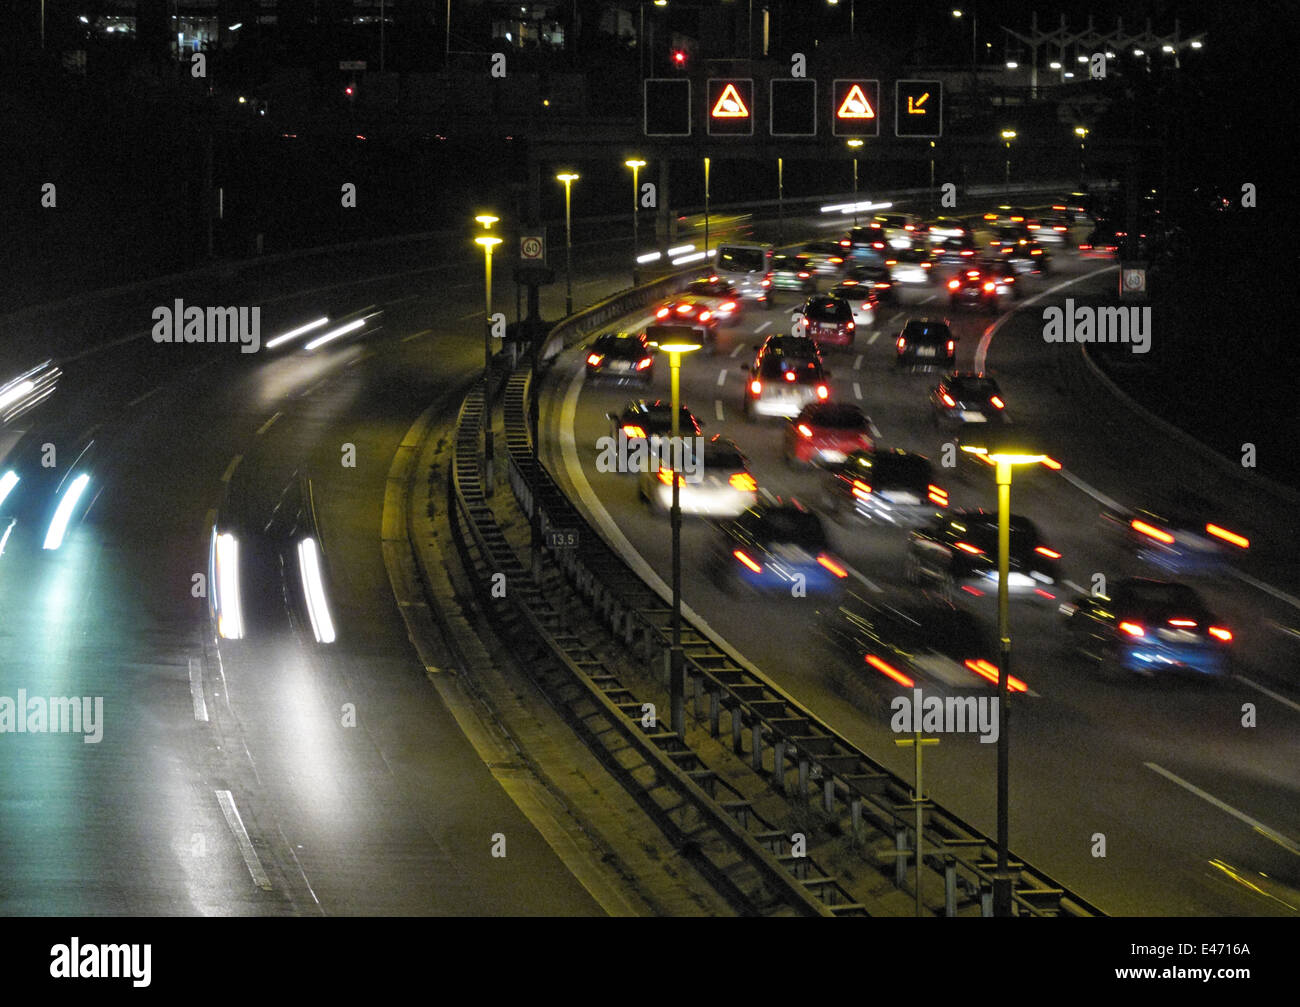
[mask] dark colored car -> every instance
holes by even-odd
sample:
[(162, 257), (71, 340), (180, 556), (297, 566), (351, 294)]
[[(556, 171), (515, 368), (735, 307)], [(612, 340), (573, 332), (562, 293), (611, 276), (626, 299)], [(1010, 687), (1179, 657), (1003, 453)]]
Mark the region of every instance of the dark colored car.
[(815, 402), (808, 405), (792, 420), (786, 430), (785, 457), (788, 463), (794, 465), (810, 465), (821, 462), (843, 463), (852, 451), (873, 451), (879, 431), (861, 408), (851, 403)]
[(922, 368), (951, 368), (956, 362), (955, 344), (956, 340), (947, 321), (926, 318), (907, 321), (896, 340), (896, 367), (908, 366)]
[(851, 349), (854, 343), (856, 325), (852, 306), (846, 299), (832, 295), (817, 295), (807, 299), (796, 313), (797, 320), (792, 324), (792, 334), (812, 339), (821, 348), (833, 347), (843, 349)]
[[(611, 435), (617, 440), (620, 434), (630, 441), (650, 437), (669, 437), (672, 432), (672, 418), (671, 403), (663, 400), (634, 400), (629, 402), (621, 413), (608, 413), (607, 417), (612, 423)], [(699, 436), (702, 427), (691, 411), (682, 405), (679, 414), (679, 436)]]
[(654, 355), (644, 335), (623, 332), (606, 334), (597, 338), (588, 348), (585, 364), (587, 378), (610, 380), (620, 383), (639, 383), (646, 387), (652, 382), (654, 370)]
[(954, 371), (944, 376), (930, 394), (930, 400), (936, 424), (943, 428), (958, 429), (969, 425), (1005, 422), (1005, 404), (1000, 387), (995, 379), (979, 372), (962, 372)]
[(887, 235), (885, 229), (878, 224), (851, 227), (847, 235), (840, 240), (841, 247), (849, 250), (851, 254), (856, 255), (859, 250), (868, 249), (878, 252), (883, 260), (885, 250), (889, 247)]
[(949, 265), (954, 264), (964, 264), (974, 261), (978, 254), (979, 247), (972, 233), (968, 232), (958, 236), (946, 237), (932, 246), (932, 257), (936, 262)]
[(767, 275), (771, 290), (796, 290), (810, 295), (816, 290), (815, 265), (807, 255), (778, 254), (772, 257)]
[(795, 503), (752, 507), (738, 518), (718, 523), (719, 532), (707, 561), (713, 581), (730, 594), (744, 587), (759, 592), (786, 593), (795, 596), (837, 594), (848, 574), (843, 562), (832, 553), (821, 519), (814, 513)]
[(1078, 249), (1081, 258), (1093, 258), (1112, 259), (1117, 257), (1120, 246), (1126, 235), (1120, 232), (1112, 222), (1100, 220), (1092, 230), (1085, 241), (1079, 244)]
[[(996, 514), (969, 510), (955, 510), (937, 516), (928, 524), (912, 532), (906, 564), (907, 578), (914, 583), (934, 585), (949, 597), (958, 589), (977, 597), (987, 593), (996, 595), (998, 586), (998, 520)], [(1050, 589), (1061, 580), (1060, 554), (1044, 542), (1036, 526), (1028, 518), (1013, 514), (1010, 518), (1010, 534), (1008, 592), (1012, 595), (1036, 595), (1049, 601), (1056, 600)]]
[(1209, 610), (1197, 592), (1187, 585), (1151, 579), (1131, 578), (1120, 581), (1112, 596), (1081, 596), (1061, 606), (1071, 650), (1091, 661), (1102, 678), (1115, 679), (1127, 672), (1149, 675), (1182, 672), (1218, 677), (1229, 675), (1232, 631)]
[(1125, 545), (1139, 561), (1173, 574), (1198, 575), (1220, 573), (1236, 554), (1249, 549), (1250, 541), (1248, 537), (1205, 518), (1214, 512), (1210, 503), (1184, 488), (1181, 495), (1181, 506), (1156, 513), (1147, 509), (1121, 513), (1104, 511), (1101, 518), (1121, 534)]
[(1044, 275), (1050, 271), (1051, 255), (1033, 235), (1034, 233), (1019, 225), (995, 228), (995, 239), (990, 245), (990, 254), (1011, 263), (1017, 275), (1032, 273)]
[(847, 268), (840, 285), (855, 285), (870, 288), (882, 302), (897, 303), (897, 292), (890, 268), (884, 264), (886, 259), (882, 256), (879, 262), (874, 264), (862, 263), (854, 263)]
[(807, 403), (829, 399), (828, 377), (815, 342), (805, 338), (772, 334), (767, 338), (757, 352), (752, 365), (740, 368), (748, 374), (743, 407), (747, 419), (764, 416), (796, 417)]
[[(883, 603), (846, 590), (834, 605), (818, 609), (818, 632), (866, 678), (908, 689), (916, 687), (943, 692), (970, 690), (984, 692), (997, 688), (999, 655), (994, 641), (975, 614), (934, 596)], [(1027, 692), (1026, 684), (1012, 675), (1008, 680), (1009, 691)]]
[(948, 506), (948, 493), (936, 483), (931, 463), (925, 456), (896, 448), (872, 452), (857, 452), (849, 455), (843, 463), (828, 468), (827, 499), (829, 510), (838, 517), (851, 514), (873, 521), (904, 527), (912, 527), (923, 523)]
[(815, 241), (804, 244), (801, 253), (807, 256), (816, 273), (820, 275), (831, 275), (836, 276), (840, 274), (845, 263), (845, 251), (837, 241)]

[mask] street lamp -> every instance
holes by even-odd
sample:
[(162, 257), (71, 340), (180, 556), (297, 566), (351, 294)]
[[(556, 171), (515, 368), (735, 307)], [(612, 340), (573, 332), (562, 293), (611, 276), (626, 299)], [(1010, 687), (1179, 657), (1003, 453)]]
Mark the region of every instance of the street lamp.
[[(972, 28), (971, 33), (972, 70), (974, 73), (977, 63), (976, 51), (977, 49), (977, 10), (972, 6), (971, 13), (971, 24)], [(952, 9), (952, 17), (956, 19), (962, 19), (965, 12), (961, 9)]]
[(634, 258), (632, 274), (633, 278), (633, 286), (639, 285), (639, 264), (637, 260), (639, 253), (638, 219), (639, 191), (638, 174), (640, 168), (646, 166), (647, 162), (639, 159), (630, 159), (625, 161), (625, 165), (633, 170), (633, 224)]
[(1010, 156), (1010, 150), (1011, 142), (1017, 135), (1016, 131), (1009, 129), (1003, 129), (1000, 134), (1005, 144), (1006, 153), (1005, 168), (1005, 184), (1009, 186), (1010, 180), (1010, 169), (1011, 165)]
[(858, 159), (856, 155), (857, 149), (863, 146), (864, 141), (859, 138), (853, 138), (846, 141), (849, 148), (855, 151), (853, 159), (853, 222), (856, 227), (858, 220), (858, 201), (857, 197), (858, 191)]
[[(492, 497), (494, 490), (494, 443), (490, 417), (491, 411), (491, 395), (490, 376), (491, 372), (492, 306), (492, 249), (503, 240), (493, 235), (486, 234), (475, 237), (475, 242), (483, 247), (485, 267), (484, 388), (483, 428), (485, 471), (485, 494)], [(474, 218), (487, 230), (500, 218), (485, 213)]]
[(1073, 131), (1079, 138), (1079, 175), (1081, 182), (1084, 178), (1085, 174), (1085, 148), (1086, 138), (1090, 131), (1086, 127), (1080, 126), (1076, 126)]
[(672, 489), (670, 519), (672, 547), (672, 643), (670, 653), (670, 727), (680, 737), (684, 737), (684, 654), (681, 642), (681, 529), (680, 487), (684, 478), (682, 474), (685, 452), (680, 441), (680, 365), (682, 355), (700, 349), (702, 345), (688, 337), (673, 336), (668, 342), (659, 343), (658, 348), (669, 354), (671, 373), (672, 457)]
[(1012, 916), (1012, 878), (1008, 869), (1009, 825), (1009, 742), (1010, 732), (1009, 685), (1011, 661), (1008, 594), (1009, 562), (1010, 492), (1013, 466), (1044, 463), (1048, 456), (1032, 453), (1010, 443), (998, 443), (1001, 439), (994, 435), (985, 446), (962, 445), (963, 451), (982, 456), (995, 465), (998, 502), (998, 629), (1000, 641), (1000, 659), (998, 681), (1000, 716), (997, 757), (997, 870), (994, 876), (993, 909), (995, 917)]
[(580, 178), (579, 174), (570, 171), (557, 174), (556, 179), (564, 184), (565, 190), (566, 259), (566, 316), (573, 314), (572, 291), (571, 255), (571, 184)]
[[(854, 40), (855, 26), (855, 0), (850, 0), (850, 40)], [(827, 0), (828, 6), (838, 6), (839, 0)]]

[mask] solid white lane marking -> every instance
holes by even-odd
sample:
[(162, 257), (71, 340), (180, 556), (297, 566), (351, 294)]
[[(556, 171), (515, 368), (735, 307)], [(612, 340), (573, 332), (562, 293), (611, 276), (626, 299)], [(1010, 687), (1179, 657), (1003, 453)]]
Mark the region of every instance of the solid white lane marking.
[(471, 319), (476, 317), (479, 313), (478, 310), (470, 313), (459, 316), (459, 320), (466, 320)]
[(846, 570), (855, 578), (860, 581), (871, 590), (877, 593), (882, 593), (883, 589), (870, 580), (854, 568), (846, 565)]
[(723, 404), (721, 399), (715, 399), (715, 413), (717, 421), (723, 421), (724, 419)]
[(1083, 587), (1072, 581), (1067, 579), (1065, 579), (1061, 582), (1076, 592), (1085, 595), (1090, 594)]
[(1129, 513), (1128, 509), (1116, 501), (1097, 490), (1080, 478), (1061, 468), (1059, 475), (1068, 482), (1086, 494), (1110, 509), (1122, 513)]
[(1240, 676), (1235, 676), (1237, 680), (1257, 690), (1284, 705), (1300, 713), (1300, 704), (1271, 690), (1264, 686), (1250, 679)]
[(1235, 817), (1263, 835), (1294, 854), (1300, 855), (1300, 846), (1279, 832), (1240, 811), (1160, 766), (1151, 762), (1145, 762), (1146, 767), (1180, 786), (1226, 813)]
[(1241, 581), (1266, 593), (1296, 608), (1300, 608), (1300, 600), (1293, 596), (1238, 570), (1233, 569), (1232, 573)]
[(255, 883), (264, 890), (271, 891), (272, 887), (240, 816), (230, 790), (219, 790), (215, 792), (224, 817), (235, 838), (241, 854)]
[(863, 359), (863, 354), (858, 354), (855, 359), (853, 366), (854, 370), (860, 370)]
[(128, 403), (128, 408), (132, 408), (146, 400), (150, 397), (163, 389), (164, 385), (160, 385), (144, 393)]
[(756, 333), (762, 333), (772, 325), (772, 322), (769, 320), (759, 325), (755, 330)]
[(221, 478), (221, 483), (229, 483), (235, 471), (242, 460), (242, 455), (235, 455), (231, 460)]
[(854, 395), (858, 400), (862, 399), (862, 394), (860, 384), (854, 381), (853, 386)]
[(263, 436), (270, 428), (282, 415), (281, 411), (276, 411), (256, 432), (256, 436)]
[(974, 370), (983, 371), (987, 369), (985, 361), (989, 347), (997, 331), (1017, 312), (1054, 294), (1058, 291), (1083, 281), (1111, 271), (1118, 270), (1119, 266), (1115, 265), (1097, 269), (1055, 285), (1040, 293), (1021, 302), (1010, 311), (1002, 315), (989, 326), (982, 335), (975, 354)]
[(401, 342), (405, 343), (432, 334), (433, 330), (431, 329), (426, 329), (401, 338)]
[(201, 663), (192, 657), (188, 657), (190, 688), (192, 699), (194, 718), (200, 722), (209, 722), (209, 717), (203, 692)]
[(718, 375), (717, 386), (721, 387), (725, 383), (726, 377), (726, 371), (721, 369)]

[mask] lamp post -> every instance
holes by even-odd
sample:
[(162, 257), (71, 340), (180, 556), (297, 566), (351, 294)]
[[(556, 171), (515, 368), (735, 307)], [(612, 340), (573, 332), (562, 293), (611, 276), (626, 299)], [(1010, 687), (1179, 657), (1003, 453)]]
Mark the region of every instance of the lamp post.
[(1010, 150), (1011, 142), (1017, 135), (1016, 131), (1008, 129), (1003, 129), (1000, 135), (1004, 141), (1006, 153), (1005, 168), (1005, 175), (1004, 184), (1009, 186), (1010, 180), (1010, 169), (1011, 165), (1010, 156)]
[[(855, 30), (855, 0), (850, 0), (850, 40), (853, 42)], [(839, 0), (827, 0), (828, 6), (838, 6)]]
[(684, 737), (684, 654), (681, 643), (681, 527), (680, 486), (683, 479), (682, 471), (685, 453), (680, 441), (680, 365), (682, 355), (700, 349), (702, 344), (683, 338), (674, 338), (669, 342), (659, 344), (659, 349), (669, 354), (671, 373), (672, 446), (673, 456), (670, 521), (672, 546), (672, 642), (670, 653), (670, 728), (680, 737)]
[[(487, 496), (492, 496), (494, 491), (494, 447), (491, 420), (491, 399), (492, 281), (492, 252), (494, 247), (503, 240), (487, 233), (476, 237), (475, 242), (483, 247), (485, 267), (484, 390), (483, 427), (485, 471), (485, 491)], [(500, 218), (487, 214), (476, 216), (475, 220), (487, 230)]]
[(963, 446), (963, 451), (983, 456), (995, 465), (998, 502), (998, 625), (1000, 652), (998, 683), (999, 729), (997, 744), (997, 865), (993, 887), (993, 915), (999, 917), (1012, 916), (1012, 876), (1008, 868), (1009, 828), (1009, 749), (1010, 727), (1009, 687), (1011, 660), (1008, 581), (1009, 572), (1010, 492), (1013, 466), (1037, 464), (1046, 460), (1046, 456), (999, 444), (987, 446)]
[(639, 195), (639, 186), (638, 177), (639, 169), (645, 166), (647, 162), (640, 159), (630, 159), (625, 161), (625, 166), (632, 168), (633, 178), (633, 227), (634, 261), (632, 273), (633, 279), (633, 286), (639, 286), (639, 264), (638, 260), (639, 252), (638, 217)]
[(709, 241), (710, 235), (709, 231), (710, 219), (710, 181), (711, 159), (706, 155), (703, 159), (704, 177), (704, 251), (707, 262), (709, 251)]
[(1073, 131), (1079, 138), (1079, 173), (1080, 181), (1083, 181), (1085, 174), (1085, 150), (1086, 138), (1090, 131), (1085, 126), (1076, 126)]
[(847, 146), (855, 152), (852, 160), (853, 166), (853, 223), (855, 227), (858, 223), (858, 159), (856, 154), (857, 150), (863, 146), (864, 141), (859, 138), (847, 139)]
[(566, 316), (573, 314), (572, 291), (571, 248), (571, 184), (580, 178), (579, 174), (570, 171), (557, 174), (556, 179), (564, 184), (565, 190), (566, 260)]

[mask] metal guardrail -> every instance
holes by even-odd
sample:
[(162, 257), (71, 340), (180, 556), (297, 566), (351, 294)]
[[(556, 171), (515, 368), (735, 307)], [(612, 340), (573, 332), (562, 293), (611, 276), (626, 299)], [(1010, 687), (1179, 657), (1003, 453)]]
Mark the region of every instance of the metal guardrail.
[[(695, 717), (705, 719), (713, 737), (722, 734), (724, 713), (736, 755), (748, 755), (753, 769), (767, 774), (777, 792), (811, 802), (814, 784), (821, 790), (822, 809), (828, 814), (847, 813), (854, 835), (868, 825), (896, 839), (896, 885), (903, 887), (908, 850), (916, 848), (910, 819), (914, 812), (908, 784), (830, 729), (808, 710), (787, 697), (761, 673), (687, 621), (683, 631), (688, 696), (693, 698)], [(520, 371), (508, 381), (505, 405), (510, 482), (521, 507), (530, 518), (536, 505), (543, 527), (579, 531), (577, 547), (547, 550), (574, 588), (586, 598), (617, 639), (647, 662), (667, 665), (671, 612), (664, 600), (639, 578), (572, 505), (543, 466), (534, 467), (526, 416), (529, 375)], [(982, 915), (991, 915), (996, 851), (994, 842), (954, 815), (929, 804), (924, 863), (943, 877), (946, 915), (956, 915), (959, 890), (979, 898)], [(1016, 878), (1013, 901), (1017, 914), (1033, 916), (1101, 916), (1101, 911), (1036, 869), (1011, 856)], [(563, 345), (642, 305), (651, 298), (653, 285), (612, 298), (569, 319), (551, 335)]]

